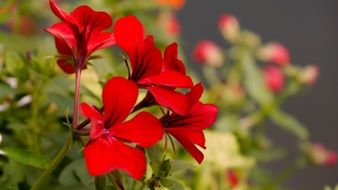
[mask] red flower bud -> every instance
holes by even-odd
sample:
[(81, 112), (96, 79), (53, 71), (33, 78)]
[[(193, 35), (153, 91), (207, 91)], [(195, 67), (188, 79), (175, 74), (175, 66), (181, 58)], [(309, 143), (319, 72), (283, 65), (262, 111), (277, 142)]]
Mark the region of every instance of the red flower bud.
[(224, 14), (220, 16), (218, 22), (218, 26), (224, 37), (225, 38), (231, 41), (235, 41), (237, 39), (240, 29), (239, 23), (236, 17), (230, 14)]
[(266, 45), (260, 50), (259, 55), (260, 59), (261, 59), (264, 61), (274, 63), (281, 66), (285, 66), (285, 65), (289, 64), (290, 60), (290, 55), (289, 51), (286, 47), (279, 43), (269, 43)]
[(268, 66), (264, 68), (264, 71), (265, 81), (268, 88), (269, 89), (273, 92), (276, 93), (280, 92), (283, 89), (284, 85), (284, 76), (280, 69), (277, 67), (272, 66)]
[(223, 62), (223, 54), (221, 48), (217, 46), (214, 42), (208, 40), (204, 40), (204, 41), (199, 42), (195, 47), (193, 51), (193, 58), (198, 62), (209, 65), (213, 67), (218, 67), (222, 66)]

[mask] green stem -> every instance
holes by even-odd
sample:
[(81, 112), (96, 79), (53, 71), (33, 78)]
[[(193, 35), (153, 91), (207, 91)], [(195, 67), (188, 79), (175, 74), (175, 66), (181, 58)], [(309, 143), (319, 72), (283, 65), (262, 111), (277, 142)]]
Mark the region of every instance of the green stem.
[(31, 189), (32, 190), (39, 190), (46, 182), (51, 174), (60, 163), (67, 154), (69, 151), (72, 144), (72, 134), (69, 134), (69, 136), (66, 142), (62, 148), (58, 153), (50, 165), (46, 168), (33, 185)]

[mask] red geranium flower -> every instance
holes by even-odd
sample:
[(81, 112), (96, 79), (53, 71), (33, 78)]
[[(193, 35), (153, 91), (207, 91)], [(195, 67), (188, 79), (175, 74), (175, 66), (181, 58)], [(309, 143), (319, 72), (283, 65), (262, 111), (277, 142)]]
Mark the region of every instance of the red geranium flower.
[(215, 105), (209, 104), (202, 104), (199, 100), (203, 92), (203, 88), (201, 84), (197, 84), (188, 94), (186, 94), (188, 105), (189, 103), (190, 109), (186, 115), (180, 115), (176, 113), (167, 114), (160, 119), (164, 127), (166, 133), (168, 133), (178, 140), (182, 145), (194, 158), (198, 163), (202, 162), (204, 158), (203, 153), (195, 146), (197, 145), (200, 147), (205, 149), (205, 139), (204, 135), (203, 130), (210, 127), (215, 121), (218, 113), (218, 109)]
[(102, 97), (104, 110), (103, 115), (93, 107), (83, 103), (81, 107), (82, 114), (91, 120), (90, 140), (84, 149), (84, 156), (90, 174), (94, 176), (104, 175), (117, 169), (124, 170), (135, 179), (139, 179), (144, 175), (146, 168), (146, 159), (144, 153), (140, 150), (124, 143), (133, 143), (141, 147), (149, 147), (162, 139), (163, 133), (163, 128), (157, 118), (146, 112), (141, 112), (127, 122), (124, 122), (136, 102), (138, 95), (138, 88), (132, 81), (119, 77), (115, 77), (107, 82), (103, 90)]
[(77, 8), (69, 14), (56, 5), (52, 0), (49, 1), (52, 12), (62, 21), (55, 24), (46, 30), (54, 36), (57, 50), (61, 55), (57, 61), (58, 65), (67, 73), (74, 73), (76, 68), (82, 69), (87, 68), (85, 64), (95, 50), (102, 49), (115, 44), (115, 40), (113, 34), (110, 32), (103, 32), (113, 24), (111, 18), (106, 12), (96, 12), (89, 7), (84, 5)]
[(177, 59), (177, 45), (173, 44), (167, 47), (163, 61), (161, 52), (154, 44), (152, 36), (144, 37), (144, 30), (142, 25), (134, 16), (128, 16), (118, 20), (115, 24), (114, 29), (114, 33), (117, 45), (128, 54), (131, 66), (131, 74), (128, 79), (135, 81), (140, 86), (148, 89), (151, 94), (160, 105), (171, 108), (176, 112), (184, 115), (188, 111), (188, 106), (185, 98), (183, 94), (175, 91), (176, 88), (191, 88), (193, 84), (190, 77), (186, 76), (183, 63)]

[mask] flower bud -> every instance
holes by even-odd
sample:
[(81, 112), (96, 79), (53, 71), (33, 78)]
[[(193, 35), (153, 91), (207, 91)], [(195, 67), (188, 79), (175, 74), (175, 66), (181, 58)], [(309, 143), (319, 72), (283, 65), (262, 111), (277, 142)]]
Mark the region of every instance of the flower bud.
[(209, 65), (210, 66), (215, 67), (219, 67), (223, 65), (224, 58), (223, 55), (222, 49), (219, 47), (213, 42), (208, 40), (204, 40), (204, 41), (199, 42), (195, 47), (192, 55), (194, 59), (195, 60), (200, 63)]
[(239, 22), (238, 21), (236, 17), (230, 14), (224, 14), (220, 16), (218, 22), (218, 26), (224, 37), (226, 39), (232, 42), (236, 41), (238, 38), (240, 30)]
[(281, 44), (279, 43), (268, 43), (260, 49), (258, 57), (263, 61), (273, 63), (282, 66), (289, 64), (290, 60), (290, 54), (288, 49)]
[(337, 152), (330, 150), (326, 149), (323, 145), (319, 143), (315, 143), (314, 145), (313, 143), (310, 147), (309, 153), (310, 159), (315, 165), (324, 165), (328, 167), (332, 167), (336, 165), (337, 163), (337, 156), (338, 158)]
[(170, 37), (175, 37), (179, 36), (181, 31), (181, 27), (179, 22), (176, 17), (176, 15), (171, 12), (166, 12), (164, 13), (159, 15), (158, 20), (158, 25), (163, 28), (164, 32)]
[(300, 82), (306, 85), (310, 85), (309, 86), (313, 85), (316, 81), (318, 77), (319, 73), (319, 67), (315, 65), (311, 65), (307, 66), (301, 71), (299, 76)]
[(230, 186), (232, 188), (236, 187), (239, 183), (239, 177), (235, 171), (233, 170), (228, 170), (226, 176), (227, 182)]
[(264, 74), (265, 82), (269, 90), (270, 90), (275, 93), (277, 93), (281, 91), (283, 89), (284, 85), (284, 76), (282, 72), (278, 67), (272, 66), (268, 66), (263, 69)]

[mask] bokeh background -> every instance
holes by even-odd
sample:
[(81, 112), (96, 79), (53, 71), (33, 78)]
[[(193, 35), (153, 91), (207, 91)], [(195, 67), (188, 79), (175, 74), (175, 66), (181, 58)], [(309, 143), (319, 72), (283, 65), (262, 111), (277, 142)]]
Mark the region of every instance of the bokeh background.
[[(299, 65), (304, 65), (312, 63), (320, 65), (320, 77), (316, 84), (307, 92), (290, 99), (285, 106), (284, 109), (293, 114), (308, 127), (312, 135), (310, 139), (314, 142), (320, 142), (333, 149), (338, 151), (338, 127), (337, 123), (338, 113), (338, 20), (338, 0), (285, 0), (281, 1), (277, 0), (256, 0), (252, 1), (244, 0), (226, 0), (218, 1), (192, 0), (186, 2), (185, 7), (178, 12), (178, 17), (182, 25), (185, 53), (189, 55), (196, 43), (203, 39), (210, 39), (222, 46), (227, 46), (217, 28), (217, 21), (219, 16), (223, 13), (230, 13), (238, 17), (242, 27), (253, 31), (262, 36), (263, 41), (278, 41), (284, 44), (288, 47), (291, 53), (292, 62)], [(296, 173), (296, 175), (288, 180), (287, 186), (297, 189), (322, 189), (325, 184), (336, 185), (338, 178), (338, 169), (334, 168), (330, 169), (319, 167), (303, 170)], [(295, 146), (295, 139), (286, 134), (282, 131), (275, 127), (271, 126), (270, 132), (276, 143), (286, 145), (292, 150)], [(291, 159), (287, 158), (273, 165), (265, 166), (277, 171)], [(193, 64), (195, 62), (188, 56), (189, 63)], [(201, 68), (194, 66), (197, 71)]]

